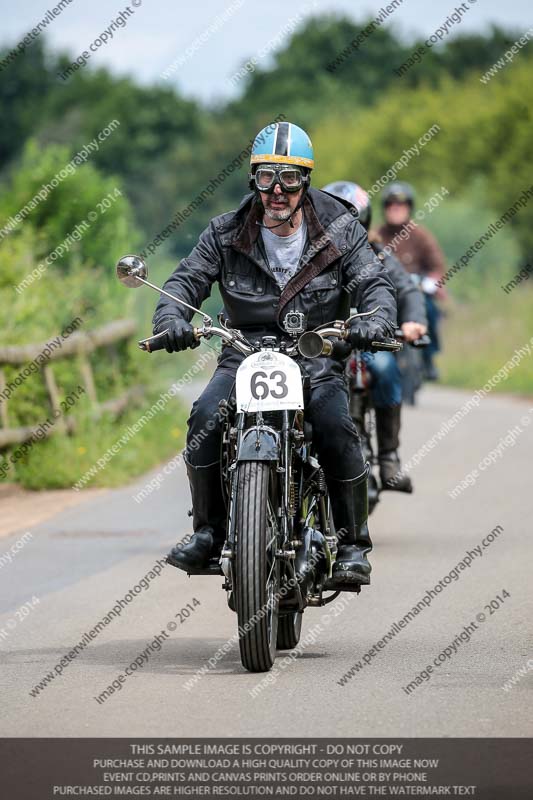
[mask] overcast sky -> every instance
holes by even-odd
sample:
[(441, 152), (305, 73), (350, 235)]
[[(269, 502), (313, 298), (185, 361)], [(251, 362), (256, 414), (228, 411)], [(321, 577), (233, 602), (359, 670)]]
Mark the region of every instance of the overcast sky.
[[(276, 39), (283, 45), (283, 37), (301, 21), (314, 14), (333, 12), (344, 13), (356, 21), (378, 13), (391, 0), (361, 0), (271, 0), (266, 4), (259, 4), (253, 0), (201, 0), (195, 3), (170, 0), (129, 0), (129, 7), (134, 13), (129, 16), (126, 26), (115, 31), (113, 39), (90, 56), (90, 67), (105, 65), (115, 73), (132, 75), (142, 82), (164, 81), (160, 74), (185, 53), (198, 36), (205, 34), (206, 40), (165, 82), (174, 82), (182, 93), (207, 101), (221, 100), (233, 94), (230, 78), (240, 66), (262, 48), (272, 50)], [(47, 38), (53, 47), (66, 49), (74, 59), (128, 6), (120, 0), (73, 0), (47, 28)], [(465, 0), (468, 10), (460, 24), (453, 27), (451, 32), (484, 30), (492, 22), (524, 31), (533, 26), (533, 3), (529, 0)], [(404, 0), (385, 24), (393, 24), (405, 37), (417, 33), (432, 34), (461, 3), (456, 0)], [(45, 16), (48, 9), (53, 8), (57, 0), (24, 0), (17, 4), (0, 0), (3, 10), (0, 43), (13, 46)], [(268, 54), (258, 60), (261, 65), (268, 65)]]

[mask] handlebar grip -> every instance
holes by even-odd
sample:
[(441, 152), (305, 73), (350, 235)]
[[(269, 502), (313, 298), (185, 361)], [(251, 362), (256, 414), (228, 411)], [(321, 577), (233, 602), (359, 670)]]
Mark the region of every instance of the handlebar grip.
[[(425, 334), (418, 339), (413, 341), (409, 341), (408, 344), (413, 347), (425, 347), (432, 343), (429, 334)], [(405, 337), (403, 332), (400, 328), (395, 331), (395, 337), (401, 341), (405, 341)]]
[(426, 334), (424, 335), (418, 339), (412, 342), (410, 342), (411, 346), (418, 347), (426, 347), (431, 344), (431, 340), (430, 335)]
[[(165, 337), (169, 329), (165, 329), (165, 330), (139, 341), (138, 345), (141, 350), (148, 352), (152, 352), (166, 349), (166, 342)], [(199, 341), (202, 337), (202, 329), (195, 327), (193, 329), (195, 338)]]
[(141, 350), (152, 353), (153, 351), (165, 349), (166, 345), (166, 339), (165, 339), (168, 329), (165, 330), (152, 336), (139, 341), (138, 345)]

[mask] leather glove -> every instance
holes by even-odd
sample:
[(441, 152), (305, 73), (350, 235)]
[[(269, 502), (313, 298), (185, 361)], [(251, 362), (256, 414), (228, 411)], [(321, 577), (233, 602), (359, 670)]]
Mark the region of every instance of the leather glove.
[(355, 320), (350, 326), (348, 340), (354, 349), (363, 350), (370, 350), (372, 341), (383, 341), (393, 336), (394, 330), (388, 320), (377, 317), (369, 319), (363, 319)]
[(162, 320), (155, 326), (154, 333), (158, 333), (168, 328), (165, 347), (168, 353), (183, 351), (188, 348), (194, 349), (200, 345), (200, 341), (195, 338), (193, 326), (181, 317), (170, 317)]

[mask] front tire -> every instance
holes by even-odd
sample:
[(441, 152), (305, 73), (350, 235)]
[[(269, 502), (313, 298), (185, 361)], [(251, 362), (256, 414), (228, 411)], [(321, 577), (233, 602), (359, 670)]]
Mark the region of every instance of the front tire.
[(272, 472), (270, 462), (241, 462), (237, 468), (236, 534), (237, 538), (235, 565), (235, 598), (240, 636), (239, 642), (242, 665), (251, 672), (262, 672), (271, 670), (275, 659), (278, 625), (279, 593), (279, 562), (276, 557), (277, 543), (276, 530), (272, 525), (272, 504), (268, 501)]
[(303, 612), (297, 611), (281, 615), (279, 618), (277, 636), (277, 648), (280, 650), (287, 650), (294, 649), (299, 643), (301, 632), (303, 616)]

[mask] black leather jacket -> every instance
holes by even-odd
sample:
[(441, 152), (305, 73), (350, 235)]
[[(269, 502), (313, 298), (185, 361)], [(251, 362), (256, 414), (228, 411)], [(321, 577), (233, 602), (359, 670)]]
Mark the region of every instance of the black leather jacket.
[[(201, 235), (198, 243), (189, 256), (181, 261), (164, 285), (166, 290), (198, 308), (209, 295), (213, 282), (218, 281), (228, 324), (243, 331), (249, 340), (254, 341), (267, 334), (287, 337), (281, 324), (289, 311), (301, 311), (305, 316), (305, 329), (312, 329), (323, 323), (347, 317), (352, 296), (359, 311), (368, 311), (380, 306), (374, 317), (384, 321), (391, 336), (396, 324), (396, 308), (395, 291), (387, 272), (368, 243), (366, 232), (357, 219), (357, 212), (351, 204), (334, 198), (329, 194), (310, 188), (302, 206), (307, 226), (307, 238), (302, 255), (300, 267), (282, 291), (269, 268), (258, 225), (264, 212), (253, 194), (246, 195), (238, 209), (215, 217)], [(181, 317), (191, 321), (193, 313), (162, 295), (157, 305), (153, 320), (155, 329), (161, 329), (170, 317)], [(342, 374), (342, 362), (335, 358), (321, 357), (305, 364), (313, 382), (325, 379), (332, 373)], [(233, 368), (241, 358), (230, 346), (224, 349), (218, 364)]]
[(405, 322), (416, 322), (427, 327), (428, 323), (424, 296), (422, 292), (414, 282), (410, 275), (397, 258), (387, 252), (380, 243), (372, 243), (372, 247), (384, 265), (396, 290), (398, 317), (398, 325), (400, 326)]

